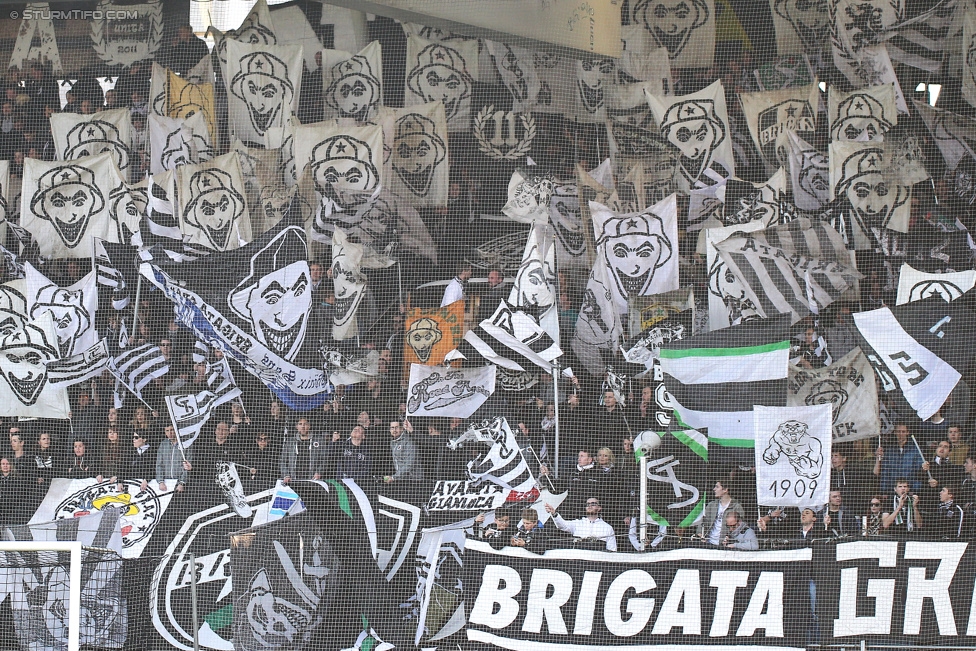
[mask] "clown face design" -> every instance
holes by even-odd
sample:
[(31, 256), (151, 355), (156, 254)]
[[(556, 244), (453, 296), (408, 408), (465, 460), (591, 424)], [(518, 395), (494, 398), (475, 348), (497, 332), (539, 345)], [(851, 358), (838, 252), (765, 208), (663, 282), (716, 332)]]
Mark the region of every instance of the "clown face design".
[(311, 618), (309, 612), (303, 608), (273, 594), (266, 570), (262, 568), (255, 574), (247, 591), (246, 614), (252, 635), (264, 645), (270, 646), (291, 645), (307, 627)]
[(179, 100), (175, 103), (171, 103), (168, 114), (172, 117), (187, 119), (198, 113), (202, 116), (212, 131), (214, 125), (212, 113), (212, 98), (208, 97), (199, 86), (192, 84), (186, 84), (181, 90)]
[(334, 322), (336, 326), (341, 327), (350, 324), (356, 313), (358, 306), (362, 299), (365, 288), (365, 283), (359, 272), (358, 265), (353, 266), (347, 256), (339, 255), (334, 258), (331, 269), (333, 280), (335, 299), (335, 309)]
[(798, 177), (800, 187), (806, 194), (823, 202), (827, 201), (829, 197), (829, 161), (824, 154), (815, 150), (803, 150), (801, 154), (801, 167)]
[(378, 172), (372, 160), (372, 150), (365, 142), (341, 134), (328, 139), (318, 144), (312, 151), (312, 163), (310, 167), (316, 189), (319, 193), (344, 207), (356, 202), (350, 197), (359, 196), (375, 189), (378, 182)]
[(234, 95), (246, 104), (252, 126), (258, 135), (263, 136), (269, 128), (282, 126), (286, 117), (290, 114), (290, 109), (294, 96), (294, 87), (290, 80), (287, 65), (279, 58), (265, 52), (255, 52), (242, 57), (239, 64), (240, 69), (231, 81), (231, 90)]
[(26, 406), (33, 405), (39, 397), (47, 381), (46, 363), (53, 361), (59, 357), (56, 345), (50, 340), (41, 328), (33, 324), (27, 324), (23, 328), (0, 337), (0, 372), (19, 401)]
[(843, 101), (838, 107), (838, 114), (835, 123), (831, 125), (831, 139), (842, 141), (872, 141), (877, 140), (893, 126), (891, 122), (885, 115), (884, 108), (878, 100), (867, 94), (855, 94)]
[(231, 306), (237, 314), (249, 322), (254, 336), (273, 353), (284, 359), (292, 360), (303, 343), (312, 301), (310, 276), (304, 232), (292, 226), (284, 230), (263, 249), (252, 257), (250, 274), (231, 295)]
[(129, 161), (129, 147), (123, 143), (117, 127), (112, 123), (101, 120), (92, 120), (87, 122), (78, 123), (68, 133), (66, 137), (67, 146), (61, 157), (65, 160), (73, 160), (106, 152), (111, 153), (119, 169), (124, 172), (127, 168)]
[(18, 291), (7, 285), (0, 285), (0, 336), (5, 336), (17, 330), (23, 329), (28, 324), (26, 298)]
[(521, 266), (518, 272), (515, 285), (518, 289), (517, 305), (521, 307), (531, 306), (546, 309), (554, 305), (555, 301), (553, 290), (555, 274), (536, 257), (531, 258)]
[(31, 200), (31, 210), (35, 217), (51, 222), (56, 232), (66, 246), (73, 248), (80, 243), (87, 229), (92, 216), (102, 211), (106, 203), (101, 192), (95, 184), (93, 173), (86, 168), (73, 165), (67, 165), (54, 168), (43, 174), (38, 183), (38, 188)]
[(910, 188), (893, 182), (883, 174), (884, 165), (883, 150), (873, 148), (869, 148), (850, 155), (843, 163), (843, 174), (835, 189), (835, 195), (845, 196), (850, 203), (855, 216), (863, 230), (886, 227), (897, 209), (906, 204), (910, 196)]
[(407, 88), (426, 102), (442, 101), (444, 105), (447, 121), (451, 120), (461, 111), (462, 103), (470, 97), (474, 80), (467, 71), (466, 63), (459, 51), (440, 43), (433, 43), (424, 48), (418, 55), (417, 63), (408, 75)]
[(605, 81), (609, 82), (611, 76), (615, 70), (615, 63), (613, 59), (586, 59), (578, 62), (577, 77), (577, 88), (581, 105), (587, 113), (593, 114), (603, 107), (605, 99), (604, 86)]
[(421, 362), (426, 364), (430, 359), (434, 346), (444, 337), (436, 321), (429, 318), (422, 318), (412, 323), (406, 334), (406, 343), (413, 350), (417, 357)]
[(92, 326), (92, 316), (85, 306), (85, 299), (84, 292), (80, 290), (71, 290), (52, 285), (48, 285), (43, 287), (38, 291), (35, 302), (31, 310), (31, 317), (36, 319), (43, 311), (50, 311), (53, 320), (61, 357), (68, 356), (74, 352), (75, 342), (89, 331)]
[(325, 93), (326, 103), (336, 111), (340, 117), (351, 118), (361, 122), (369, 118), (374, 108), (378, 106), (382, 97), (380, 82), (366, 57), (358, 55), (334, 65), (331, 70), (331, 79), (327, 80), (328, 86)]
[(525, 78), (525, 73), (522, 69), (519, 57), (509, 45), (499, 44), (504, 50), (498, 60), (498, 65), (501, 69), (501, 74), (503, 82), (512, 94), (516, 102), (523, 102), (527, 100), (529, 95), (528, 84)]
[(190, 189), (190, 199), (184, 211), (183, 217), (185, 221), (201, 230), (215, 250), (222, 251), (227, 249), (236, 223), (243, 215), (246, 203), (242, 194), (232, 187), (232, 176), (227, 172), (216, 167), (197, 172), (191, 176), (189, 183)]
[(423, 198), (428, 195), (437, 166), (445, 160), (447, 149), (443, 140), (436, 132), (436, 126), (433, 120), (418, 114), (408, 114), (398, 120), (390, 160), (392, 168), (398, 177), (413, 194)]
[(774, 12), (789, 22), (799, 38), (805, 50), (815, 52), (822, 49), (826, 40), (830, 25), (829, 10), (827, 0), (775, 0)]
[(747, 295), (744, 287), (735, 274), (717, 257), (709, 272), (709, 293), (719, 298), (724, 304), (727, 311), (730, 326), (761, 316), (754, 302)]
[(138, 232), (139, 226), (142, 216), (148, 214), (148, 193), (145, 187), (132, 187), (122, 184), (111, 191), (109, 196), (111, 217), (116, 223), (117, 227), (118, 243), (129, 243), (133, 234)]
[(604, 225), (604, 236), (598, 244), (602, 244), (606, 261), (611, 271), (621, 297), (626, 297), (642, 295), (647, 291), (653, 279), (654, 272), (670, 260), (672, 253), (672, 245), (664, 235), (664, 225), (660, 217), (647, 213), (611, 219)]
[(661, 132), (666, 139), (680, 154), (679, 165), (683, 175), (689, 183), (694, 184), (711, 163), (713, 154), (725, 137), (725, 126), (718, 117), (712, 100), (696, 100), (677, 103), (669, 108), (662, 121)]
[(574, 257), (582, 256), (586, 250), (586, 242), (582, 227), (582, 222), (579, 199), (576, 184), (556, 186), (555, 191), (550, 200), (550, 218), (555, 230), (557, 238), (567, 252)]
[(683, 52), (695, 30), (705, 25), (709, 18), (709, 11), (705, 0), (637, 0), (633, 12), (635, 22), (643, 25), (659, 46), (667, 48), (669, 56), (672, 60), (678, 57)]

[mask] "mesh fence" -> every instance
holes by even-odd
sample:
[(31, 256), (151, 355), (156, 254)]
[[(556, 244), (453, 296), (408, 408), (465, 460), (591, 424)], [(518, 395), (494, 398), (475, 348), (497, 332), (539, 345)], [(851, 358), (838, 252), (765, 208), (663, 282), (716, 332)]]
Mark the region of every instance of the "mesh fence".
[[(109, 552), (85, 551), (81, 641), (89, 648), (164, 649), (604, 648), (809, 647), (976, 648), (974, 564), (968, 545), (976, 526), (971, 377), (976, 324), (973, 207), (976, 196), (976, 7), (964, 0), (430, 0), (421, 14), (400, 0), (375, 0), (363, 11), (308, 1), (273, 4), (214, 0), (177, 3), (14, 5), (0, 27), (0, 51), (10, 56), (0, 104), (0, 419), (0, 522), (11, 540), (76, 539)], [(4, 648), (66, 649), (67, 561), (54, 553), (6, 554), (0, 564), (0, 627)]]

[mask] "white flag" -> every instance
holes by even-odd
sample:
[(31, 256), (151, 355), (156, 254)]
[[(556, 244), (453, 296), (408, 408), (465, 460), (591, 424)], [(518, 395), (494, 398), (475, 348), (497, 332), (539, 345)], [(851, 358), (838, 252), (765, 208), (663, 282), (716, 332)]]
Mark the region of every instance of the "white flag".
[(331, 271), (336, 302), (332, 333), (335, 340), (349, 339), (359, 334), (357, 311), (366, 291), (367, 279), (360, 269), (363, 256), (363, 246), (349, 241), (345, 233), (340, 228), (335, 228), (333, 234)]
[(36, 319), (0, 336), (0, 374), (3, 380), (0, 384), (0, 416), (14, 416), (37, 418), (67, 419), (70, 407), (66, 387), (49, 382), (45, 364), (61, 358), (51, 313), (45, 310), (40, 313)]
[(250, 241), (252, 235), (245, 188), (240, 167), (238, 152), (234, 151), (199, 164), (182, 166), (175, 168), (180, 226), (185, 244), (196, 244), (215, 251), (224, 251), (236, 249)]
[(884, 134), (897, 124), (898, 119), (894, 84), (884, 84), (860, 89), (846, 93), (831, 85), (828, 97), (828, 112), (831, 140), (867, 141), (881, 141)]
[(243, 142), (261, 144), (270, 129), (284, 127), (293, 112), (297, 110), (303, 66), (302, 46), (284, 45), (280, 46), (264, 45), (253, 45), (227, 39), (227, 62), (224, 72), (224, 78), (227, 90), (227, 109), (230, 134), (237, 137)]
[(905, 262), (900, 269), (896, 305), (923, 300), (932, 296), (939, 296), (949, 302), (960, 297), (976, 285), (976, 271), (970, 270), (940, 274), (923, 272), (913, 268)]
[(201, 163), (212, 158), (215, 152), (210, 140), (206, 121), (201, 113), (195, 113), (187, 118), (170, 118), (150, 115), (148, 121), (150, 149), (150, 172), (154, 175), (181, 165)]
[(832, 405), (828, 403), (801, 407), (768, 407), (757, 404), (754, 408), (755, 456), (758, 503), (802, 507), (820, 507), (828, 502), (830, 485), (832, 434)]
[(55, 146), (55, 152), (58, 160), (67, 161), (88, 157), (104, 152), (110, 152), (120, 171), (124, 172), (128, 170), (131, 158), (132, 129), (129, 109), (122, 108), (98, 112), (88, 115), (69, 113), (54, 113), (50, 119), (52, 136)]
[(383, 81), (382, 53), (379, 41), (373, 41), (355, 55), (341, 50), (323, 50), (321, 68), (323, 76), (324, 106), (324, 119), (349, 118), (361, 123), (376, 117), (379, 108), (383, 106), (382, 79)]
[(422, 105), (403, 109), (382, 109), (376, 122), (383, 127), (385, 176), (388, 189), (408, 204), (418, 207), (447, 205), (449, 173), (448, 164), (448, 130), (443, 105), (437, 101)]
[(27, 263), (25, 267), (27, 307), (30, 316), (35, 319), (48, 310), (53, 316), (61, 357), (66, 357), (83, 352), (97, 343), (96, 312), (98, 303), (97, 288), (97, 273), (94, 269), (76, 283), (66, 287), (59, 286)]
[(404, 101), (404, 106), (408, 107), (439, 100), (443, 103), (449, 131), (461, 131), (469, 129), (473, 83), (478, 78), (478, 40), (454, 40), (447, 42), (435, 42), (411, 35), (407, 39), (406, 87)]
[[(53, 23), (50, 17), (46, 18), (41, 17), (50, 13), (48, 3), (30, 3), (26, 8), (32, 12), (31, 19), (23, 18), (21, 23), (8, 65), (8, 69), (13, 68), (25, 69), (24, 62), (34, 60), (51, 63), (53, 72), (59, 75), (63, 74), (61, 61)], [(34, 45), (36, 38), (39, 45)]]
[(407, 414), (411, 416), (468, 418), (478, 410), (493, 393), (495, 389), (497, 367), (493, 365), (474, 368), (457, 369), (449, 367), (411, 364), (406, 404)]

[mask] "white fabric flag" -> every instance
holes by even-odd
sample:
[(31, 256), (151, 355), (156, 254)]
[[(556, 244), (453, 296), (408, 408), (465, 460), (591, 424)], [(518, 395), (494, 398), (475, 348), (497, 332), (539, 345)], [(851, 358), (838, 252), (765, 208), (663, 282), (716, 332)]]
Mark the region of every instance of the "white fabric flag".
[(832, 405), (828, 403), (801, 407), (770, 407), (759, 405), (754, 406), (755, 457), (758, 503), (802, 507), (820, 507), (828, 502), (830, 487), (832, 436)]
[(691, 0), (681, 3), (661, 3), (654, 0), (632, 0), (632, 24), (642, 25), (656, 46), (667, 48), (674, 68), (694, 68), (711, 66), (714, 60), (716, 29), (716, 19), (715, 0)]
[(478, 40), (454, 40), (447, 42), (435, 42), (412, 35), (407, 37), (406, 85), (404, 106), (409, 107), (429, 102), (439, 101), (443, 102), (449, 132), (469, 129), (473, 83), (478, 77)]
[(46, 258), (90, 258), (92, 254), (92, 237), (118, 242), (118, 227), (112, 216), (108, 193), (124, 183), (111, 153), (105, 152), (97, 155), (67, 162), (48, 162), (29, 158), (25, 160), (21, 199), (20, 224), (33, 235), (39, 246), (41, 255)]
[(355, 54), (340, 50), (323, 49), (321, 68), (323, 76), (324, 119), (349, 118), (361, 123), (369, 121), (376, 117), (379, 108), (383, 106), (383, 97), (382, 84), (383, 78), (381, 45), (378, 41), (374, 41)]
[(97, 274), (94, 270), (72, 285), (65, 287), (60, 287), (28, 263), (25, 263), (25, 291), (28, 313), (31, 318), (36, 319), (45, 311), (51, 312), (59, 345), (60, 357), (66, 357), (86, 351), (98, 342), (98, 334), (96, 328), (96, 312), (98, 304), (97, 285)]
[(671, 65), (667, 48), (653, 45), (647, 38), (645, 27), (641, 25), (621, 25), (621, 36), (623, 51), (617, 66), (618, 84), (629, 84), (638, 82), (651, 83), (656, 89), (649, 91), (661, 95), (670, 94), (673, 86)]
[(601, 376), (605, 373), (606, 365), (602, 357), (601, 350), (608, 350), (617, 347), (624, 330), (624, 322), (612, 299), (612, 290), (613, 282), (610, 277), (610, 270), (601, 256), (595, 260), (584, 292), (583, 302), (580, 308), (572, 343), (572, 349), (590, 374)]
[[(922, 420), (927, 420), (941, 408), (961, 377), (959, 372), (944, 360), (922, 345), (906, 332), (889, 308), (885, 307), (865, 312), (860, 312), (853, 315), (856, 326), (866, 341), (875, 351), (899, 386), (906, 399)], [(920, 367), (926, 374), (920, 378), (918, 373)], [(912, 364), (905, 365), (904, 359), (912, 360)]]
[(560, 342), (558, 304), (556, 287), (555, 246), (550, 228), (537, 224), (531, 227), (522, 259), (508, 301), (510, 305), (533, 318), (554, 342)]
[(897, 124), (898, 117), (895, 88), (893, 84), (884, 84), (864, 88), (850, 92), (839, 91), (834, 85), (830, 87), (828, 97), (828, 113), (830, 140), (867, 141), (882, 141), (884, 134)]
[(169, 116), (168, 109), (167, 68), (153, 61), (151, 69), (150, 86), (148, 108), (149, 113), (164, 117)]
[(780, 56), (791, 54), (808, 54), (813, 58), (816, 54), (825, 50), (829, 43), (830, 19), (827, 2), (803, 4), (794, 0), (769, 0), (776, 38), (777, 52)]
[[(213, 34), (215, 44), (213, 50), (218, 55), (218, 59), (222, 72), (226, 73), (226, 66), (228, 59), (227, 48), (230, 41), (237, 41), (254, 45), (276, 45), (278, 41), (274, 24), (266, 0), (257, 0), (238, 28), (222, 33), (212, 25), (208, 30), (208, 35)], [(228, 79), (225, 74), (224, 79)]]
[[(25, 69), (25, 62), (35, 60), (50, 63), (55, 74), (62, 75), (63, 71), (53, 23), (50, 17), (42, 17), (50, 14), (48, 3), (31, 3), (27, 5), (26, 10), (31, 12), (31, 19), (23, 18), (21, 23), (8, 65), (8, 69), (13, 68)], [(34, 39), (38, 39), (38, 46), (34, 46)]]
[(603, 264), (609, 271), (613, 304), (618, 314), (627, 314), (628, 299), (667, 292), (679, 288), (678, 275), (677, 204), (676, 195), (672, 195), (641, 213), (617, 213), (600, 204), (590, 203), (597, 245), (597, 264)]
[(333, 229), (332, 262), (331, 270), (335, 297), (335, 311), (332, 332), (333, 338), (340, 341), (354, 337), (359, 333), (357, 313), (359, 306), (363, 299), (367, 284), (367, 277), (360, 271), (363, 257), (363, 246), (351, 242), (340, 228)]
[(199, 245), (214, 251), (226, 251), (238, 248), (252, 239), (252, 234), (245, 189), (237, 151), (232, 152), (196, 165), (183, 165), (175, 169), (178, 203), (178, 214), (184, 243)]
[(965, 11), (963, 21), (962, 56), (962, 96), (970, 105), (976, 107), (976, 7), (968, 6)]
[(294, 148), (296, 169), (300, 179), (306, 172), (317, 196), (317, 213), (347, 212), (368, 201), (382, 185), (383, 153), (383, 129), (379, 126), (343, 127), (320, 123), (316, 125), (295, 127)]
[(322, 44), (308, 20), (302, 8), (297, 5), (290, 5), (286, 6), (277, 6), (270, 10), (271, 17), (278, 43), (282, 45), (300, 45), (303, 49), (305, 68), (310, 71), (314, 71), (317, 67), (315, 54), (322, 49)]
[(938, 274), (919, 271), (905, 262), (900, 269), (896, 305), (923, 300), (932, 296), (939, 296), (949, 302), (960, 297), (976, 285), (976, 271), (972, 270)]
[(227, 63), (224, 71), (224, 79), (227, 90), (227, 108), (230, 135), (238, 137), (242, 142), (261, 144), (270, 129), (283, 127), (298, 107), (303, 67), (303, 54), (301, 46), (291, 45), (273, 46), (269, 45), (254, 45), (227, 39)]
[(739, 97), (744, 115), (754, 142), (767, 164), (769, 170), (789, 166), (789, 148), (787, 131), (792, 131), (801, 137), (810, 140), (815, 136), (817, 111), (819, 100), (819, 91), (816, 83), (808, 86), (756, 93), (740, 93)]
[(807, 142), (792, 132), (788, 132), (788, 143), (790, 152), (789, 171), (795, 206), (801, 210), (814, 211), (821, 209), (830, 199), (829, 163), (827, 155), (817, 150)]
[(200, 163), (211, 159), (214, 155), (215, 151), (211, 143), (205, 117), (200, 113), (195, 113), (187, 118), (170, 118), (158, 116), (154, 114), (150, 115), (148, 121), (150, 148), (150, 173), (155, 174), (183, 165)]
[[(662, 135), (680, 154), (678, 164), (678, 182), (684, 190), (720, 183), (724, 179), (734, 176), (734, 160), (724, 88), (721, 81), (717, 81), (699, 92), (682, 96), (661, 96), (645, 93)], [(687, 136), (695, 133), (695, 137)]]
[(746, 289), (738, 278), (727, 267), (716, 249), (716, 245), (737, 233), (751, 233), (762, 230), (767, 226), (763, 220), (758, 220), (749, 223), (717, 228), (703, 229), (700, 241), (704, 245), (708, 272), (708, 328), (710, 332), (741, 323), (744, 319), (759, 316), (757, 306), (748, 298)]
[(842, 358), (821, 369), (811, 369), (790, 365), (787, 405), (799, 407), (826, 404), (832, 405), (833, 430), (833, 441), (838, 443), (858, 440), (877, 436), (880, 431), (878, 391), (873, 368), (860, 348), (855, 348)]
[(70, 409), (66, 387), (48, 382), (46, 363), (61, 358), (51, 312), (44, 310), (34, 320), (0, 336), (0, 374), (3, 380), (0, 384), (0, 416), (14, 417), (68, 419)]
[(493, 365), (474, 368), (457, 369), (449, 367), (411, 364), (406, 403), (408, 416), (468, 418), (483, 405), (495, 390), (497, 366)]
[(448, 145), (448, 130), (443, 106), (439, 101), (403, 109), (382, 109), (376, 122), (383, 127), (384, 155), (384, 177), (387, 181), (387, 188), (405, 202), (416, 207), (447, 206), (449, 180)]
[(6, 243), (7, 227), (8, 217), (16, 213), (16, 207), (9, 204), (12, 198), (12, 191), (10, 187), (10, 162), (3, 159), (0, 163), (0, 243)]
[(129, 166), (131, 157), (132, 130), (129, 109), (122, 108), (98, 112), (88, 115), (69, 113), (54, 113), (50, 119), (52, 137), (54, 141), (57, 159), (63, 161), (74, 160), (110, 151), (119, 170), (125, 173)]
[(550, 174), (534, 166), (523, 170), (516, 170), (513, 174), (508, 186), (508, 201), (502, 209), (503, 213), (515, 221), (523, 223), (546, 222), (549, 217), (550, 202), (555, 186), (555, 178)]

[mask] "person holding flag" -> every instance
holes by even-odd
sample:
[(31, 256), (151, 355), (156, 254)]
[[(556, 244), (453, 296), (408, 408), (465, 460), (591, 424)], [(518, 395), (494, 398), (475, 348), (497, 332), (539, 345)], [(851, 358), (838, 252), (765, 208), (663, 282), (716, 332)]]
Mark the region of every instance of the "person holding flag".
[(161, 491), (165, 492), (169, 488), (166, 483), (167, 480), (176, 480), (176, 485), (172, 488), (178, 493), (183, 493), (189, 478), (189, 472), (194, 469), (190, 461), (191, 449), (184, 450), (181, 442), (177, 439), (175, 427), (171, 424), (167, 424), (164, 429), (165, 442), (161, 443), (156, 453), (155, 477)]

